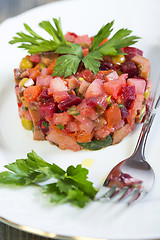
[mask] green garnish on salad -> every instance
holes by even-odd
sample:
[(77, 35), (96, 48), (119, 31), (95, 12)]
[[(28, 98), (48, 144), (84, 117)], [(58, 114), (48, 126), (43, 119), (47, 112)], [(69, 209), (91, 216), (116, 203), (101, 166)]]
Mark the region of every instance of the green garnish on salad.
[[(52, 38), (49, 40), (45, 39), (39, 35), (34, 31), (26, 24), (24, 24), (25, 30), (29, 33), (18, 32), (16, 37), (8, 43), (12, 44), (19, 43), (21, 44), (17, 47), (27, 50), (29, 54), (41, 53), (48, 51), (53, 51), (61, 55), (57, 59), (56, 64), (54, 68), (53, 76), (62, 76), (67, 77), (72, 75), (76, 73), (79, 66), (81, 62), (84, 64), (85, 68), (91, 70), (95, 75), (99, 71), (100, 61), (104, 55), (109, 55), (113, 56), (121, 54), (125, 54), (119, 49), (135, 44), (140, 37), (135, 36), (131, 36), (132, 31), (127, 29), (123, 28), (119, 30), (111, 37), (110, 35), (113, 30), (114, 21), (108, 23), (102, 27), (94, 37), (92, 46), (90, 47), (89, 52), (86, 56), (83, 56), (82, 48), (79, 44), (73, 43), (66, 41), (62, 30), (60, 17), (59, 19), (53, 18), (54, 26), (48, 21), (43, 21), (39, 23), (40, 28), (46, 31)], [(102, 44), (101, 44), (106, 38), (110, 39)]]

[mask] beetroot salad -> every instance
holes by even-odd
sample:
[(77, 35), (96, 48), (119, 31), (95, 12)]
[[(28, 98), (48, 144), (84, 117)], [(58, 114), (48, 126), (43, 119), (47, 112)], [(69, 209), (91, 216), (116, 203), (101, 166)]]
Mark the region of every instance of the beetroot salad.
[(62, 149), (69, 149), (73, 151), (78, 151), (84, 148), (92, 150), (97, 150), (112, 144), (117, 144), (135, 128), (135, 124), (141, 122), (145, 116), (151, 91), (150, 68), (150, 61), (144, 57), (142, 51), (134, 47), (129, 46), (135, 43), (138, 37), (134, 36), (129, 36), (132, 32), (127, 29), (120, 29), (111, 38), (110, 34), (112, 30), (113, 22), (109, 23), (102, 27), (98, 33), (93, 38), (86, 35), (80, 36), (74, 33), (69, 32), (64, 36), (61, 29), (60, 20), (54, 19), (55, 27), (48, 21), (44, 21), (39, 24), (41, 28), (47, 31), (53, 38), (52, 40), (46, 40), (37, 34), (26, 24), (24, 25), (29, 34), (17, 33), (19, 37), (14, 37), (10, 44), (21, 42), (22, 43), (20, 47), (26, 49), (29, 53), (20, 61), (20, 67), (14, 70), (15, 85), (19, 114), (24, 128), (33, 131), (33, 140), (46, 140)]

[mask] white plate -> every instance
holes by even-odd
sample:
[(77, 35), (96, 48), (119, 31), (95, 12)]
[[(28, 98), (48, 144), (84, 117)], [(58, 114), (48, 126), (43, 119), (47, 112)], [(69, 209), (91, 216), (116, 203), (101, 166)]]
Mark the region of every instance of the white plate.
[[(8, 163), (15, 161), (16, 158), (25, 158), (27, 153), (33, 149), (47, 161), (54, 162), (64, 168), (71, 164), (76, 165), (83, 162), (87, 158), (92, 159), (92, 164), (89, 168), (89, 179), (94, 182), (95, 187), (99, 187), (105, 176), (114, 165), (121, 160), (131, 154), (135, 146), (140, 127), (126, 138), (119, 144), (99, 151), (93, 152), (88, 151), (72, 152), (68, 150), (63, 151), (51, 145), (47, 142), (38, 142), (32, 140), (32, 134), (24, 130), (21, 125), (19, 120), (14, 91), (13, 68), (17, 68), (21, 58), (27, 53), (8, 44), (17, 31), (24, 30), (22, 23), (27, 23), (38, 31), (37, 24), (42, 20), (51, 20), (52, 17), (61, 17), (64, 32), (71, 31), (80, 34), (87, 34), (91, 35), (95, 34), (102, 25), (109, 21), (115, 19), (115, 30), (122, 27), (132, 29), (134, 34), (143, 37), (136, 46), (144, 50), (144, 55), (151, 60), (152, 68), (152, 80), (157, 75), (160, 50), (160, 33), (159, 28), (160, 16), (159, 12), (160, 6), (160, 0), (138, 0), (130, 1), (124, 0), (118, 1), (114, 0), (84, 1), (77, 1), (66, 1), (49, 4), (29, 11), (16, 17), (7, 20), (0, 25), (0, 129), (0, 171), (4, 170), (3, 166)], [(156, 176), (156, 181), (152, 192), (141, 202), (129, 208), (122, 204), (113, 205), (109, 203), (101, 203), (93, 202), (83, 209), (79, 209), (68, 205), (53, 206), (46, 197), (41, 194), (40, 190), (33, 187), (19, 188), (13, 188), (0, 187), (0, 213), (1, 219), (21, 229), (50, 237), (82, 237), (112, 239), (147, 239), (160, 237), (160, 230), (159, 226), (160, 218), (160, 163), (159, 159), (160, 151), (159, 145), (160, 135), (159, 121), (160, 123), (160, 115), (158, 114), (154, 123), (150, 137), (148, 141), (148, 147), (146, 153), (146, 157), (154, 169)]]

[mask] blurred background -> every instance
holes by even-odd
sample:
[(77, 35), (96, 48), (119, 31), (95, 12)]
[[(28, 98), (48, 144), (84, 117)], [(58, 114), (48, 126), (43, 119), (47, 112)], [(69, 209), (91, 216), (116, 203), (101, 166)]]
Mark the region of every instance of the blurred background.
[(6, 18), (15, 16), (16, 15), (28, 10), (35, 7), (48, 3), (52, 2), (61, 1), (59, 0), (0, 0), (0, 23), (6, 19)]

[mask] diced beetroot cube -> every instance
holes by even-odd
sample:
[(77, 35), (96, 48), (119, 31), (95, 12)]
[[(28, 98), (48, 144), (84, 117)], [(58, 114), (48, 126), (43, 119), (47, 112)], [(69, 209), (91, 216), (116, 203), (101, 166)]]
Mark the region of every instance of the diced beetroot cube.
[(121, 63), (121, 68), (123, 73), (128, 73), (128, 77), (130, 77), (139, 76), (139, 72), (135, 63), (131, 61), (127, 60), (129, 61), (125, 61), (122, 65)]
[(135, 56), (138, 55), (142, 56), (143, 55), (143, 51), (140, 50), (140, 49), (132, 47), (125, 47), (124, 50), (125, 53), (127, 53), (127, 55), (125, 55), (126, 59), (129, 60)]
[(97, 106), (98, 98), (96, 97), (92, 97), (90, 98), (86, 101), (87, 105), (93, 108), (93, 107)]
[(45, 118), (41, 118), (38, 124), (44, 134), (48, 134), (47, 133), (49, 130), (49, 123)]
[(94, 74), (88, 69), (86, 69), (77, 74), (78, 79), (79, 78), (83, 78), (85, 81), (89, 82), (92, 82), (94, 78)]
[(93, 97), (88, 99), (87, 101), (87, 105), (93, 108), (94, 107), (98, 107), (99, 111), (101, 109), (105, 110), (108, 104), (107, 99), (109, 96), (110, 95), (105, 94), (99, 97)]
[(133, 105), (134, 100), (127, 100), (129, 99), (125, 100), (124, 105), (127, 109), (130, 109)]
[(109, 56), (105, 56), (103, 57), (104, 61), (101, 61), (100, 70), (106, 70), (113, 69), (114, 68), (114, 64), (112, 62), (112, 58)]
[(47, 117), (51, 118), (53, 117), (53, 113), (55, 113), (57, 109), (56, 104), (54, 102), (50, 102), (46, 104), (40, 104), (38, 110), (40, 115), (44, 117), (44, 118)]
[(42, 91), (39, 96), (38, 98), (41, 100), (45, 99), (43, 100), (52, 99), (53, 99), (53, 96), (48, 94), (48, 88), (46, 88), (43, 90)]
[(135, 98), (135, 86), (122, 86), (121, 91), (121, 95), (122, 99), (127, 100), (134, 100)]
[(58, 106), (61, 111), (65, 111), (70, 107), (74, 105), (76, 106), (81, 103), (82, 99), (78, 97), (75, 95), (69, 95), (69, 98), (66, 100), (59, 103)]
[(146, 81), (144, 79), (134, 78), (128, 78), (127, 80), (127, 84), (130, 86), (134, 86), (135, 88), (135, 93), (138, 94), (144, 94), (144, 93), (146, 86)]
[(120, 108), (122, 118), (124, 119), (128, 117), (128, 111), (126, 107), (125, 106), (122, 108)]

